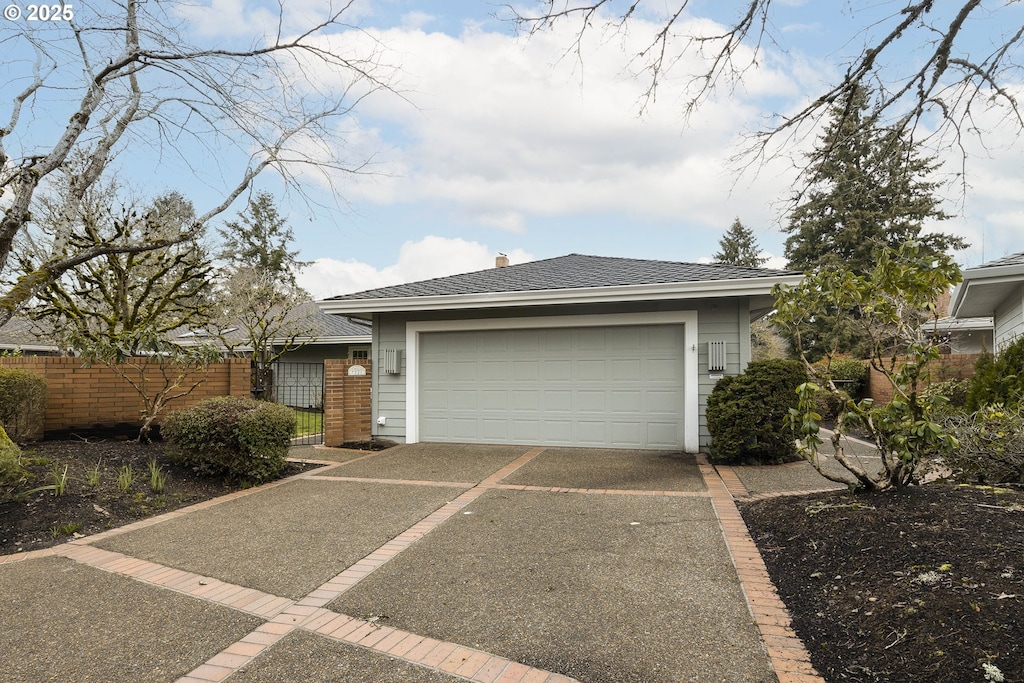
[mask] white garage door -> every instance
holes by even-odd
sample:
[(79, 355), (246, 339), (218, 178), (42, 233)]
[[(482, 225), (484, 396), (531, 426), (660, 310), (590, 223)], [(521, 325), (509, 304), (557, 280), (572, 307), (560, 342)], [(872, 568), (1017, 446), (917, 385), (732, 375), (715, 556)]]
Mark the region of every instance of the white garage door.
[(680, 448), (684, 445), (683, 325), (638, 326), (438, 332), (424, 333), (420, 340), (420, 440), (427, 441), (647, 448)]

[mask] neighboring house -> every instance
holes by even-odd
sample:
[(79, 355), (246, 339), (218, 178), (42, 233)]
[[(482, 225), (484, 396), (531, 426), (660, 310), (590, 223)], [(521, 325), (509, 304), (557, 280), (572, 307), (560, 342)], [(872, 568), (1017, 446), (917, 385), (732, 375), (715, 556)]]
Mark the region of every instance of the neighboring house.
[(317, 303), (325, 312), (373, 321), (373, 412), (376, 436), (405, 442), (434, 441), (699, 450), (710, 443), (703, 416), (707, 397), (719, 377), (742, 372), (750, 358), (750, 323), (773, 309), (770, 293), (775, 284), (797, 284), (801, 274), (774, 270), (571, 254), (567, 256), (334, 297)]
[[(323, 379), (323, 361), (327, 359), (370, 359), (371, 338), (371, 325), (365, 321), (323, 313), (313, 302), (306, 302), (292, 310), (288, 318), (304, 333), (293, 338), (271, 339), (271, 343), (278, 349), (285, 345), (301, 345), (286, 351), (272, 365), (272, 380), (274, 387), (274, 400), (298, 408), (318, 408), (322, 406)], [(225, 336), (236, 352), (252, 354), (245, 330), (239, 327), (225, 329)], [(180, 343), (197, 343), (203, 341), (219, 344), (218, 339), (202, 328), (178, 333), (175, 338)]]
[(16, 316), (0, 327), (0, 353), (11, 354), (19, 354), (27, 356), (60, 356), (62, 352), (58, 344), (52, 339), (48, 329), (40, 323)]
[(992, 317), (994, 329), (994, 350), (998, 351), (1014, 339), (1024, 333), (1024, 251), (963, 271), (963, 281), (956, 287), (951, 298), (950, 311), (951, 316), (958, 319), (985, 317)]
[(993, 319), (989, 317), (974, 317), (961, 319), (950, 316), (944, 316), (932, 322), (928, 322), (925, 326), (925, 331), (931, 334), (943, 353), (954, 354), (979, 354), (993, 350)]

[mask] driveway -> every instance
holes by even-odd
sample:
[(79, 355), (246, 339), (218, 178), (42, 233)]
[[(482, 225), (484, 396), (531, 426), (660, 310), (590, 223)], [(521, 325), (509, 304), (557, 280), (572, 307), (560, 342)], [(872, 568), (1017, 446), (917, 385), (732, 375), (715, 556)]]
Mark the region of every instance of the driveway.
[(310, 473), (26, 556), (0, 558), (0, 592), (13, 598), (0, 607), (0, 646), (7, 654), (6, 674), (11, 680), (232, 682), (311, 681), (471, 681), (508, 683), (532, 681), (799, 681), (807, 665), (755, 554), (724, 486), (714, 470), (691, 455), (654, 452), (417, 443), (373, 454), (318, 450), (330, 463)]

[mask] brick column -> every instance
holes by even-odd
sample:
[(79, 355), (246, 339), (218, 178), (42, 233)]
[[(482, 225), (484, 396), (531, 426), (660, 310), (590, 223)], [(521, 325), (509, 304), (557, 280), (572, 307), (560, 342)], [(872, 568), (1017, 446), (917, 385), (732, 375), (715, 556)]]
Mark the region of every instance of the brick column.
[[(370, 361), (364, 360), (355, 361), (330, 359), (324, 361), (324, 444), (328, 446), (340, 446), (346, 443), (368, 441), (372, 436), (371, 391), (372, 367)], [(358, 368), (365, 370), (365, 374), (349, 374), (359, 372)]]

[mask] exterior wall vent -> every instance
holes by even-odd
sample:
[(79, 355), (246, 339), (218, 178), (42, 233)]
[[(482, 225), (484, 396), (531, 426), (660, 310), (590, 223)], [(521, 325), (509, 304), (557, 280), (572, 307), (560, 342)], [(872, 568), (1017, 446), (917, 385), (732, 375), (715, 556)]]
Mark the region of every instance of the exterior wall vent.
[(724, 372), (726, 368), (726, 341), (710, 341), (708, 344), (708, 372)]
[(401, 358), (402, 356), (401, 349), (383, 349), (383, 369), (384, 373), (394, 375), (401, 374)]

